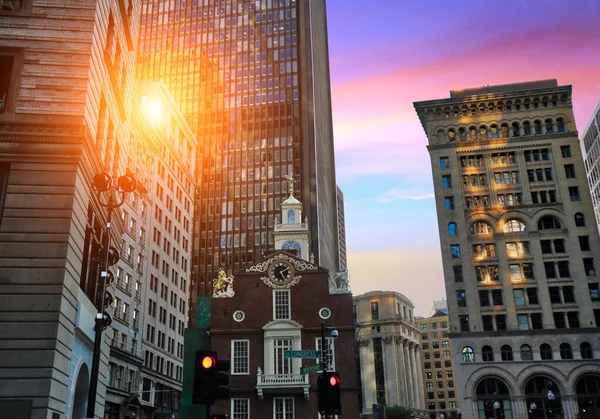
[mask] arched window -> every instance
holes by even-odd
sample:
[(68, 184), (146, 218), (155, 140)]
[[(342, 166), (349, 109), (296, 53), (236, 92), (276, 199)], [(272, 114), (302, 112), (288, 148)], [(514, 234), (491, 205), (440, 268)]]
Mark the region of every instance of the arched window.
[(294, 224), (295, 222), (295, 214), (294, 210), (290, 210), (292, 209), (288, 210), (288, 220), (287, 218), (288, 224)]
[(530, 122), (524, 122), (523, 125), (524, 131), (524, 135), (528, 136), (531, 135), (531, 126)]
[(548, 215), (541, 218), (538, 223), (538, 230), (545, 230), (560, 229), (561, 227), (560, 221), (555, 217), (553, 216)]
[(476, 387), (476, 393), (478, 413), (477, 417), (481, 418), (492, 419), (508, 418), (512, 417), (511, 408), (511, 396), (507, 386), (501, 380), (491, 377), (489, 377), (482, 380)]
[(508, 125), (504, 123), (504, 124), (501, 125), (501, 137), (503, 138), (507, 138), (508, 136), (509, 129)]
[(448, 131), (448, 139), (450, 142), (454, 142), (456, 138), (455, 130), (451, 129), (449, 130)]
[(517, 122), (513, 122), (515, 123), (512, 123), (512, 136), (515, 137), (519, 137), (520, 135), (520, 128), (518, 123)]
[(573, 359), (573, 355), (571, 345), (567, 343), (562, 343), (560, 346), (560, 353), (561, 359), (565, 360), (566, 359)]
[(541, 359), (544, 360), (551, 360), (553, 359), (553, 355), (552, 348), (549, 344), (545, 343), (540, 346), (540, 351)]
[(526, 406), (529, 408), (530, 415), (527, 417), (548, 419), (563, 418), (560, 397), (560, 391), (556, 383), (549, 377), (540, 375), (536, 375), (527, 381), (525, 386)]
[(511, 346), (509, 345), (503, 345), (501, 348), (501, 357), (502, 361), (513, 361), (513, 351)]
[(463, 348), (462, 353), (463, 358), (463, 362), (475, 362), (475, 356), (472, 347), (467, 346)]
[(491, 138), (499, 138), (499, 133), (498, 128), (496, 125), (492, 125), (490, 128), (490, 134)]
[(584, 359), (593, 359), (593, 352), (591, 344), (587, 342), (583, 342), (580, 344), (580, 348), (581, 358)]
[(492, 347), (488, 345), (486, 345), (482, 347), (482, 361), (487, 362), (493, 362), (494, 360), (494, 353)]
[(565, 132), (565, 126), (564, 122), (562, 118), (558, 118), (556, 121), (557, 123), (557, 132), (562, 133), (560, 132)]
[(446, 136), (444, 131), (440, 129), (440, 130), (437, 131), (438, 142), (443, 143), (446, 141)]
[(547, 119), (545, 122), (546, 133), (548, 134), (552, 134), (554, 131), (553, 125), (553, 121), (551, 119)]
[(521, 360), (524, 360), (529, 361), (533, 360), (533, 355), (532, 351), (531, 346), (527, 345), (521, 345), (520, 350), (521, 356)]
[(600, 375), (592, 374), (585, 374), (576, 382), (576, 390), (577, 400), (580, 412), (588, 411), (594, 409), (600, 409)]
[(461, 141), (466, 141), (467, 137), (466, 139), (467, 134), (466, 131), (464, 127), (462, 127), (458, 129), (458, 134), (460, 142)]
[(541, 121), (537, 120), (534, 122), (534, 126), (535, 134), (537, 135), (541, 135), (542, 133), (542, 126)]
[(480, 135), (480, 139), (482, 140), (486, 140), (488, 137), (487, 127), (483, 126), (480, 126), (479, 131)]
[(448, 224), (448, 234), (451, 236), (455, 236), (457, 233), (457, 224), (453, 222), (452, 222)]
[(575, 221), (575, 225), (578, 227), (583, 227), (585, 226), (585, 222), (583, 214), (579, 213), (576, 213), (574, 217)]
[(506, 221), (504, 225), (503, 230), (505, 233), (512, 232), (518, 232), (525, 231), (526, 229), (525, 225), (519, 220), (515, 219), (511, 219)]
[(483, 235), (484, 234), (492, 234), (493, 232), (492, 227), (487, 223), (482, 221), (478, 221), (478, 222), (473, 223), (470, 230), (471, 234)]
[(475, 141), (477, 138), (477, 132), (475, 127), (470, 127), (469, 130), (469, 140), (471, 141)]

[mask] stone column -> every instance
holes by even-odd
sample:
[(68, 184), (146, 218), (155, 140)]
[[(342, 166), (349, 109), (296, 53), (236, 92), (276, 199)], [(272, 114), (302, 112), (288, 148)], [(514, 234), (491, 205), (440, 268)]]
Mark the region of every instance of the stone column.
[(359, 353), (361, 369), (361, 373), (363, 402), (363, 414), (372, 414), (372, 405), (376, 402), (375, 391), (376, 393), (376, 388), (373, 353), (370, 339), (363, 340), (359, 340), (357, 344), (359, 348)]
[(386, 401), (386, 405), (396, 405), (400, 404), (399, 398), (398, 377), (395, 359), (395, 347), (393, 343), (393, 337), (382, 337), (383, 349), (384, 375), (385, 379)]
[(407, 367), (406, 369), (407, 393), (408, 398), (407, 403), (407, 407), (414, 407), (414, 392), (412, 372), (412, 363), (410, 355), (411, 350), (409, 341), (405, 338), (404, 343), (405, 362)]
[(420, 404), (420, 398), (419, 396), (420, 390), (417, 364), (416, 351), (416, 345), (413, 341), (410, 344), (410, 354), (412, 366), (411, 371), (411, 375), (413, 386), (413, 406), (411, 407), (418, 409)]
[(421, 409), (425, 409), (425, 395), (424, 378), (424, 374), (422, 362), (422, 358), (420, 350), (420, 345), (417, 345), (416, 352), (415, 351), (417, 362), (417, 381), (418, 379), (420, 393), (419, 394), (419, 406)]
[(397, 335), (394, 339), (395, 341), (397, 359), (396, 357), (396, 363), (398, 367), (398, 383), (399, 403), (402, 407), (407, 405), (407, 395), (406, 372), (406, 365), (404, 361), (404, 355), (403, 338)]
[(579, 407), (577, 401), (577, 396), (565, 396), (561, 398), (561, 403), (563, 411), (563, 417), (568, 418), (575, 418), (579, 411)]

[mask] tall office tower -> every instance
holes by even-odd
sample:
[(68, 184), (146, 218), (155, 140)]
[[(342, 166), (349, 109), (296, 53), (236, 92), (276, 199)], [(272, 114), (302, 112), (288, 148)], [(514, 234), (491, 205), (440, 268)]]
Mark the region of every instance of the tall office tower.
[(213, 281), (219, 268), (223, 268), (230, 274), (261, 260), (264, 251), (273, 248), (273, 227), (287, 190), (284, 176), (293, 175), (311, 230), (311, 248), (318, 264), (334, 271), (338, 269), (337, 214), (325, 2), (288, 0), (192, 1), (164, 1), (144, 2), (141, 27), (139, 76), (164, 80), (198, 138), (198, 189), (196, 193), (192, 268), (194, 277), (192, 299), (199, 295), (210, 295)]
[[(0, 18), (0, 320), (2, 326), (0, 368), (0, 417), (41, 419), (85, 416), (92, 363), (96, 293), (99, 276), (95, 268), (106, 233), (106, 215), (91, 187), (93, 175), (106, 171), (114, 178), (125, 174), (125, 157), (129, 150), (128, 118), (131, 112), (130, 99), (136, 53), (140, 7), (138, 2), (65, 0), (58, 3), (33, 0), (1, 1)], [(109, 345), (102, 343), (95, 412), (97, 417), (103, 416)], [(119, 246), (123, 226), (117, 217), (113, 217), (113, 242)]]
[(457, 381), (456, 386), (464, 419), (496, 417), (574, 417), (590, 403), (598, 407), (600, 377), (597, 373), (600, 344), (598, 337), (600, 322), (597, 267), (600, 243), (573, 115), (571, 86), (558, 86), (556, 79), (452, 91), (449, 98), (414, 103), (429, 142), (441, 246)]
[[(425, 391), (425, 398), (430, 419), (447, 418), (457, 417), (458, 413), (458, 400), (456, 394), (455, 378), (452, 355), (452, 347), (449, 335), (450, 331), (449, 324), (449, 319), (447, 311), (437, 310), (427, 318), (417, 318), (416, 322), (422, 333), (422, 369)], [(434, 305), (441, 303), (437, 300)]]
[(372, 406), (375, 404), (404, 406), (415, 410), (417, 417), (425, 417), (424, 389), (421, 356), (421, 333), (417, 325), (413, 314), (414, 306), (408, 298), (400, 293), (388, 291), (372, 291), (354, 297), (354, 311), (358, 352), (362, 383), (362, 408), (361, 417), (372, 418), (374, 414)]
[(594, 111), (581, 137), (583, 139), (584, 151), (584, 160), (587, 177), (590, 189), (597, 223), (600, 229), (600, 101)]
[(339, 267), (342, 269), (347, 267), (346, 240), (345, 218), (344, 201), (344, 195), (339, 186), (336, 187), (337, 209), (338, 237), (339, 255)]

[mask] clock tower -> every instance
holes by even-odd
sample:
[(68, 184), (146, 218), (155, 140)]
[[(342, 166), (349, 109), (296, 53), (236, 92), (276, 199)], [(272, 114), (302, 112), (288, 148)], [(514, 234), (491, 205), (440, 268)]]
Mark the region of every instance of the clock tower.
[(299, 258), (309, 261), (310, 257), (310, 233), (307, 220), (302, 221), (302, 203), (294, 197), (293, 176), (289, 175), (285, 177), (289, 183), (289, 196), (281, 205), (281, 222), (276, 222), (274, 228), (274, 248), (285, 250), (296, 250)]

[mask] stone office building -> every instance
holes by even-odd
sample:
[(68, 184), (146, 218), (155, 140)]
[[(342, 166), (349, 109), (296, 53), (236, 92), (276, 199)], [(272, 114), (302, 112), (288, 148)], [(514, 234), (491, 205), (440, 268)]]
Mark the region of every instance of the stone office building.
[(388, 291), (373, 291), (354, 297), (354, 312), (360, 369), (363, 407), (360, 417), (373, 418), (372, 404), (378, 404), (403, 406), (415, 410), (418, 417), (427, 417), (425, 413), (424, 388), (421, 356), (421, 333), (415, 321), (412, 302), (400, 293)]
[(449, 98), (417, 102), (415, 106), (429, 142), (452, 340), (457, 393), (464, 419), (509, 417), (574, 418), (578, 413), (600, 405), (600, 301), (598, 297), (599, 237), (573, 114), (571, 86), (559, 86), (555, 79), (452, 91)]

